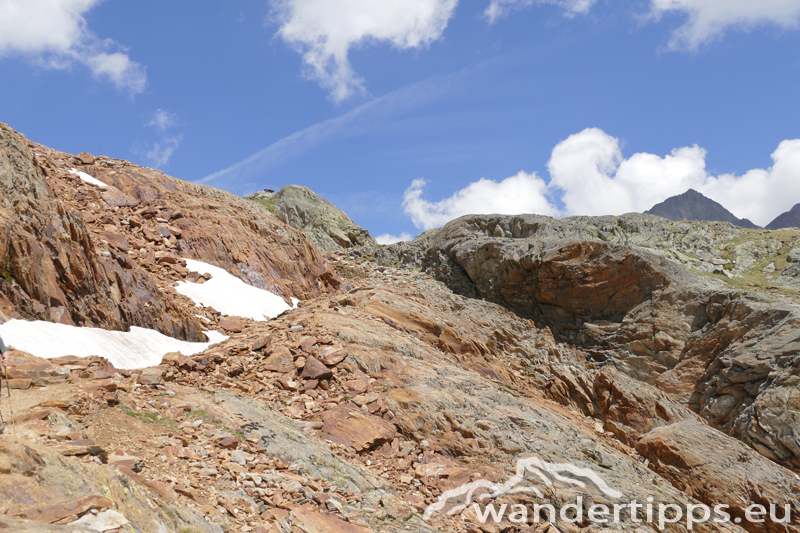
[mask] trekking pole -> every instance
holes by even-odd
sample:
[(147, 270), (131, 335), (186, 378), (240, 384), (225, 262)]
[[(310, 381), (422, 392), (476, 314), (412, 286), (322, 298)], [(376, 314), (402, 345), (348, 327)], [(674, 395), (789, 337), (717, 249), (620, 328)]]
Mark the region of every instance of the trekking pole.
[(6, 425), (5, 422), (2, 412), (2, 368), (0, 368), (0, 436), (4, 433)]
[[(16, 427), (10, 390), (10, 381), (9, 374), (6, 362), (7, 362), (7, 349), (1, 337), (0, 338), (0, 398), (2, 398), (2, 379), (4, 374), (5, 376), (9, 408), (14, 435), (16, 438)], [(2, 434), (5, 429), (5, 422), (2, 416), (2, 412), (0, 410), (0, 434)]]

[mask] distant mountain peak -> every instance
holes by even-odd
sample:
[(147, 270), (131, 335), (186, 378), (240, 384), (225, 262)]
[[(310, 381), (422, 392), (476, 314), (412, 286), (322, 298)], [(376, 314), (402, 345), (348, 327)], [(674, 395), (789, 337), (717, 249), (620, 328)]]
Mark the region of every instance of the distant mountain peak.
[(766, 226), (766, 229), (773, 230), (791, 227), (800, 227), (800, 203), (797, 203), (788, 211), (781, 214)]
[(689, 189), (684, 193), (670, 197), (644, 213), (660, 216), (671, 220), (712, 221), (728, 222), (741, 227), (756, 229), (760, 227), (747, 219), (739, 219), (719, 203), (707, 197), (694, 189)]

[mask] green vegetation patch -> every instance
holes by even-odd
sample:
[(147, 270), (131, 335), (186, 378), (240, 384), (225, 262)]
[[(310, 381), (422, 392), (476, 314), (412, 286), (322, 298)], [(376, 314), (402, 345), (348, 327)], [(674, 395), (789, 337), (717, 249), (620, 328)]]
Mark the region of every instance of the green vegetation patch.
[(275, 205), (277, 202), (278, 198), (273, 196), (273, 197), (266, 199), (247, 199), (258, 204), (265, 208), (271, 212), (275, 213)]

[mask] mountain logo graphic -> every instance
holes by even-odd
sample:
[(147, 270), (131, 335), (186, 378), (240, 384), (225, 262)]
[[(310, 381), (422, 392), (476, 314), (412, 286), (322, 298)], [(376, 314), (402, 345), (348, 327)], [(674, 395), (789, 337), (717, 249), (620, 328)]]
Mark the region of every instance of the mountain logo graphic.
[(479, 504), (505, 495), (525, 492), (534, 494), (539, 498), (544, 498), (542, 491), (535, 485), (522, 484), (527, 479), (534, 479), (547, 487), (552, 487), (558, 482), (574, 485), (585, 490), (588, 486), (596, 488), (608, 497), (618, 499), (622, 497), (622, 493), (612, 488), (593, 470), (566, 463), (548, 463), (535, 456), (516, 461), (516, 474), (503, 483), (497, 483), (482, 479), (471, 482), (445, 492), (440, 495), (436, 502), (428, 506), (423, 516), (428, 521), (436, 512), (448, 515), (455, 514), (469, 507), (477, 499)]

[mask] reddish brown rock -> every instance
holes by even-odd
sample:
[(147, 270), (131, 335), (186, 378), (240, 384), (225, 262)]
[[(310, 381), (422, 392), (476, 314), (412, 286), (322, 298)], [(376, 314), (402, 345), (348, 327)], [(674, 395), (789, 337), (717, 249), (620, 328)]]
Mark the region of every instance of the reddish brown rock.
[(104, 230), (102, 233), (102, 237), (108, 244), (121, 251), (127, 252), (129, 249), (129, 244), (127, 239), (124, 234), (119, 233), (115, 231)]
[(16, 379), (10, 379), (6, 381), (6, 385), (11, 389), (24, 390), (30, 388), (33, 383), (31, 379), (18, 378)]
[(226, 331), (234, 333), (238, 333), (244, 330), (247, 324), (245, 319), (241, 317), (235, 316), (226, 317), (219, 321), (219, 326)]
[(233, 435), (224, 435), (215, 439), (215, 443), (220, 447), (226, 449), (236, 449), (241, 441), (239, 438)]
[[(318, 250), (305, 237), (255, 205), (227, 193), (170, 178), (160, 172), (121, 162), (93, 164), (85, 171), (109, 186), (102, 188), (80, 186), (80, 191), (59, 177), (74, 158), (30, 142), (7, 126), (0, 124), (0, 194), (6, 203), (0, 210), (0, 224), (9, 229), (0, 233), (0, 257), (4, 258), (0, 289), (0, 314), (35, 320), (56, 320), (63, 323), (127, 331), (132, 325), (151, 328), (173, 337), (196, 342), (204, 341), (203, 329), (184, 299), (170, 288), (164, 291), (155, 275), (140, 263), (141, 253), (128, 259), (124, 253), (105, 258), (96, 247), (102, 238), (115, 250), (125, 251), (123, 238), (103, 233), (105, 224), (114, 223), (104, 211), (113, 206), (120, 224), (116, 232), (128, 240), (128, 248), (142, 249), (142, 218), (166, 217), (165, 231), (181, 238), (170, 243), (179, 255), (197, 258), (223, 267), (252, 284), (285, 295), (304, 299), (330, 291), (331, 286), (322, 275), (329, 273)], [(152, 244), (163, 247), (163, 235), (159, 234)], [(152, 262), (155, 249), (150, 249), (144, 257)], [(133, 206), (145, 204), (134, 212)], [(218, 230), (207, 231), (210, 224)]]
[(95, 158), (93, 154), (86, 152), (81, 152), (76, 156), (77, 158), (82, 164), (86, 165), (90, 165), (94, 163), (95, 162)]
[(260, 337), (252, 346), (251, 349), (254, 352), (263, 350), (269, 347), (271, 343), (271, 337), (269, 336)]
[(143, 385), (159, 385), (164, 383), (164, 370), (158, 367), (154, 367), (150, 368), (146, 368), (142, 370), (139, 376), (138, 382)]
[(127, 454), (120, 450), (116, 450), (108, 455), (107, 462), (110, 465), (118, 467), (123, 467), (135, 472), (141, 471), (143, 464), (141, 458)]
[(54, 523), (63, 523), (72, 517), (76, 518), (92, 510), (102, 510), (110, 508), (114, 503), (106, 497), (95, 495), (91, 495), (77, 498), (42, 508), (29, 510), (25, 512), (25, 518), (38, 522), (53, 524)]
[(264, 363), (263, 368), (270, 371), (285, 373), (293, 372), (295, 370), (293, 357), (289, 349), (284, 346), (279, 346), (273, 350), (271, 354)]
[[(689, 420), (654, 429), (636, 445), (636, 450), (651, 462), (651, 469), (668, 479), (680, 490), (711, 506), (723, 503), (730, 506), (729, 512), (734, 517), (744, 521), (746, 508), (753, 504), (762, 505), (769, 509), (771, 504), (776, 506), (779, 518), (783, 516), (783, 506), (794, 500), (792, 494), (800, 485), (794, 473), (768, 460), (740, 442), (698, 421)], [(777, 524), (769, 520), (762, 524), (748, 523), (748, 531), (773, 533), (782, 532), (799, 532), (800, 528), (796, 521), (790, 524)]]
[(139, 201), (116, 188), (112, 186), (105, 186), (100, 193), (104, 202), (111, 206), (124, 207), (128, 207), (138, 205)]
[(351, 447), (357, 451), (368, 450), (375, 446), (392, 440), (396, 432), (395, 426), (383, 419), (364, 413), (354, 404), (346, 404), (327, 411), (323, 415), (323, 437), (335, 442)]
[(301, 377), (304, 378), (314, 380), (325, 380), (330, 379), (333, 375), (332, 371), (318, 360), (310, 355), (306, 360)]
[(312, 348), (319, 340), (315, 337), (307, 337), (302, 339), (299, 345), (300, 349), (307, 353), (311, 353)]
[(177, 265), (181, 260), (173, 254), (168, 252), (161, 252), (156, 254), (156, 261), (161, 264)]
[(334, 345), (322, 349), (319, 354), (319, 360), (329, 366), (333, 366), (344, 360), (348, 354), (347, 350), (341, 345)]
[(300, 385), (298, 382), (289, 375), (284, 375), (277, 379), (278, 384), (282, 389), (290, 391), (295, 391), (299, 389)]

